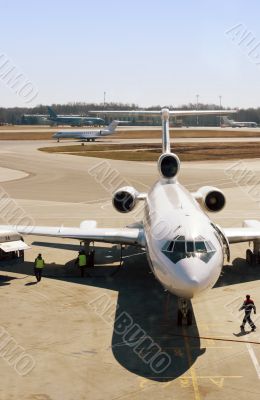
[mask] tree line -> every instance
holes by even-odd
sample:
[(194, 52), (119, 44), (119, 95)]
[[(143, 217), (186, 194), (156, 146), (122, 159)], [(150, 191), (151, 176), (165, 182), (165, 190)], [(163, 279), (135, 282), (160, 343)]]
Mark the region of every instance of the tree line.
[[(52, 104), (51, 106), (56, 113), (65, 115), (74, 114), (83, 116), (88, 115), (90, 110), (95, 111), (114, 110), (128, 110), (141, 109), (138, 104), (120, 103), (121, 102), (116, 103), (112, 102), (104, 104), (102, 103), (88, 103), (76, 102), (78, 103), (56, 104)], [(39, 114), (44, 115), (48, 115), (47, 105), (39, 105), (33, 108), (20, 107), (8, 108), (0, 108), (0, 124), (21, 124), (25, 123), (24, 114), (36, 115)], [(240, 109), (236, 115), (229, 116), (231, 119), (235, 119), (237, 121), (253, 121), (260, 125), (260, 107), (258, 108), (254, 108)], [(172, 110), (177, 110), (181, 109), (186, 110), (196, 110), (219, 109), (219, 106), (215, 104), (196, 104), (190, 103), (179, 107), (175, 107), (171, 105), (167, 105), (168, 108)], [(219, 116), (204, 116), (199, 118), (199, 124), (207, 126), (220, 124)], [(161, 119), (152, 117), (151, 118), (139, 116), (141, 117), (132, 117), (130, 118), (133, 123), (144, 122), (142, 123), (159, 124)], [(186, 117), (182, 120), (184, 125), (196, 125), (197, 121), (197, 117)], [(162, 107), (158, 105), (147, 107), (142, 109), (148, 110), (160, 110)], [(38, 124), (40, 120), (33, 118), (32, 123)]]

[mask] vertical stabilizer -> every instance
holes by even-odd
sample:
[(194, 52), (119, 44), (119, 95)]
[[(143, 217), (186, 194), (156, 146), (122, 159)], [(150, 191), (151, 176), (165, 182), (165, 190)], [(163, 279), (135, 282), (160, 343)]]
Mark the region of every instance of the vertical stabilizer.
[(165, 153), (169, 153), (171, 152), (170, 143), (169, 123), (169, 109), (165, 108), (164, 107), (161, 111), (162, 123), (162, 152)]
[(107, 133), (113, 133), (117, 127), (120, 121), (116, 120), (113, 120), (107, 127), (105, 130)]
[(57, 117), (57, 115), (51, 107), (46, 107), (48, 108), (49, 116), (52, 118), (56, 119)]

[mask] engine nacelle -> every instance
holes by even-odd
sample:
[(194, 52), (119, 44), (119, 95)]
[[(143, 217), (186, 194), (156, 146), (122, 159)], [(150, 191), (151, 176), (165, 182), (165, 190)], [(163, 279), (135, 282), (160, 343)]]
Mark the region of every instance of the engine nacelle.
[(112, 203), (115, 209), (119, 212), (123, 213), (127, 213), (133, 210), (136, 205), (138, 198), (139, 193), (135, 188), (128, 186), (127, 187), (123, 187), (117, 190), (114, 194), (112, 199)]
[(199, 189), (195, 195), (195, 197), (206, 210), (212, 212), (216, 212), (220, 211), (225, 207), (226, 201), (225, 197), (222, 191), (215, 187), (209, 186), (204, 186)]
[(165, 153), (160, 156), (160, 157), (158, 161), (158, 169), (161, 176), (166, 179), (171, 179), (177, 176), (178, 173), (180, 169), (180, 161), (177, 155), (173, 153)]

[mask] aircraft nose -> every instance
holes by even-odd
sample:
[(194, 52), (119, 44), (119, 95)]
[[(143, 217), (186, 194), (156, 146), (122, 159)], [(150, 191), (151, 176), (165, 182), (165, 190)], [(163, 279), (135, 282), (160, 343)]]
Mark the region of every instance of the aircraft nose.
[(187, 281), (188, 284), (195, 289), (199, 286), (199, 282), (197, 278), (195, 277), (193, 277), (188, 280)]
[(206, 264), (201, 261), (200, 259), (196, 258), (187, 258), (182, 260), (177, 263), (179, 273), (179, 277), (182, 282), (182, 285), (185, 292), (191, 297), (205, 289), (205, 286), (207, 286), (210, 278), (210, 271)]

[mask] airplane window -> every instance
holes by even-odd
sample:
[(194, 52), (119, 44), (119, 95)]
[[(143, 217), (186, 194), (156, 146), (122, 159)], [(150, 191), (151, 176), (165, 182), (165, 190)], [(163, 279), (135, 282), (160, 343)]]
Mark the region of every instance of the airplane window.
[(174, 252), (179, 252), (184, 253), (186, 252), (185, 247), (185, 243), (186, 242), (182, 241), (177, 240), (175, 243), (174, 248)]
[(162, 249), (163, 252), (171, 252), (173, 247), (174, 242), (172, 241), (168, 242), (166, 242)]
[(171, 242), (170, 243), (167, 249), (168, 252), (171, 252), (173, 249), (174, 242), (173, 241)]
[(202, 241), (196, 241), (195, 244), (196, 252), (207, 252), (207, 250), (204, 242)]
[(187, 241), (187, 252), (194, 252), (194, 242), (192, 241)]
[(185, 241), (185, 236), (177, 236), (171, 241), (166, 242), (162, 248), (162, 252), (173, 262), (176, 263), (179, 261), (188, 257), (196, 257), (206, 263), (213, 257), (216, 251), (215, 247), (213, 245), (210, 241), (206, 241), (202, 236), (198, 236), (195, 240), (195, 242), (191, 240)]

